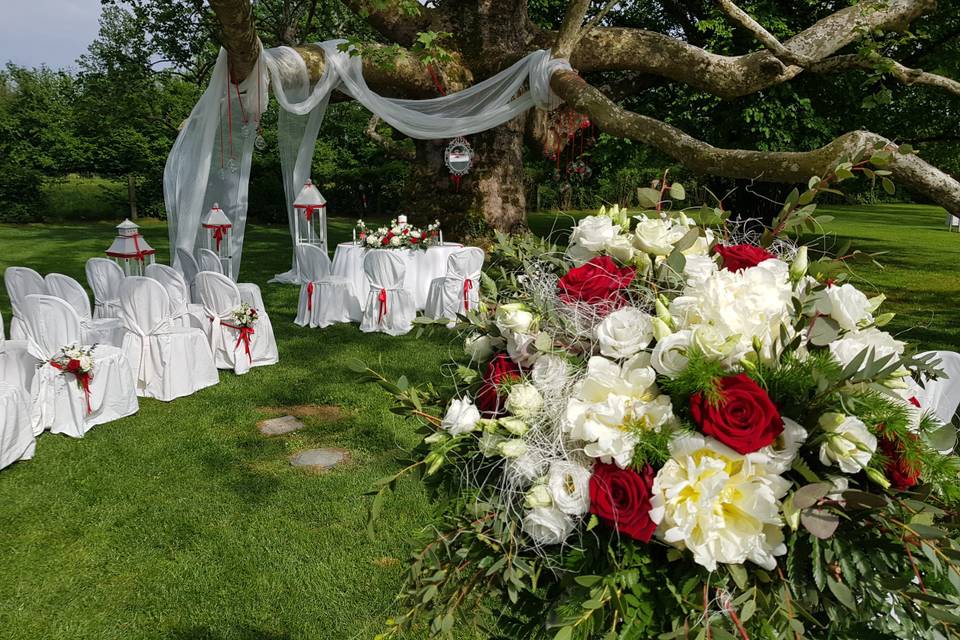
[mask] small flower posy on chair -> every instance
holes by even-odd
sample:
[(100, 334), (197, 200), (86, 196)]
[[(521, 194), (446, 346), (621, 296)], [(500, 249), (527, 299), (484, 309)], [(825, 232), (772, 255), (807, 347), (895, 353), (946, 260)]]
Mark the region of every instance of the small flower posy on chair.
[(96, 346), (69, 345), (62, 348), (54, 357), (49, 360), (49, 364), (64, 374), (70, 373), (74, 376), (79, 387), (84, 393), (87, 413), (91, 413), (89, 393), (89, 386), (93, 377), (94, 361), (93, 352)]

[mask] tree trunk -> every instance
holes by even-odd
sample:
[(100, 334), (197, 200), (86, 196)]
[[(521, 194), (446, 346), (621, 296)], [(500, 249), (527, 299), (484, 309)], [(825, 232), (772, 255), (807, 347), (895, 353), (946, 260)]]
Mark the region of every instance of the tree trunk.
[(128, 196), (129, 206), (129, 219), (135, 222), (138, 218), (137, 198), (135, 176), (132, 174), (128, 174), (127, 179)]
[(475, 136), (476, 158), (475, 162), (476, 184), (473, 209), (482, 215), (485, 222), (493, 228), (506, 232), (515, 232), (524, 226), (526, 214), (525, 174), (523, 165), (524, 131), (526, 124), (526, 116), (522, 115), (499, 127)]

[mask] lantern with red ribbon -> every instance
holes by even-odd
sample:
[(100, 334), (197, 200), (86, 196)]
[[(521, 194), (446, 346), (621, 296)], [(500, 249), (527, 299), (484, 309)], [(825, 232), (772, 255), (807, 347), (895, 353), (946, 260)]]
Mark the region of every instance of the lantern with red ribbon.
[(327, 252), (326, 225), (326, 200), (309, 178), (293, 202), (295, 242), (299, 244), (311, 244), (318, 245)]
[(121, 267), (127, 276), (134, 275), (142, 277), (146, 264), (154, 264), (156, 252), (139, 233), (139, 226), (126, 218), (121, 224), (117, 226), (118, 235), (106, 252), (107, 256), (113, 258)]
[(224, 273), (232, 273), (232, 223), (220, 207), (218, 203), (214, 203), (212, 208), (205, 215), (201, 222), (205, 235), (206, 248), (216, 253), (224, 267)]

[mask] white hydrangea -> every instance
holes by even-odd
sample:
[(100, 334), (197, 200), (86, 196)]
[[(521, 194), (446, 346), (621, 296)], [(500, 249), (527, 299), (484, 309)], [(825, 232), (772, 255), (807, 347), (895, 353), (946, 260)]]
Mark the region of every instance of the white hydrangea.
[(650, 518), (658, 524), (657, 535), (666, 542), (691, 551), (696, 562), (710, 571), (715, 571), (717, 563), (741, 564), (749, 560), (768, 570), (776, 568), (776, 557), (787, 552), (782, 532), (781, 499), (790, 487), (790, 483), (763, 464), (743, 456), (714, 440), (698, 434), (690, 434), (677, 437), (670, 445), (671, 459), (660, 469), (653, 483)]

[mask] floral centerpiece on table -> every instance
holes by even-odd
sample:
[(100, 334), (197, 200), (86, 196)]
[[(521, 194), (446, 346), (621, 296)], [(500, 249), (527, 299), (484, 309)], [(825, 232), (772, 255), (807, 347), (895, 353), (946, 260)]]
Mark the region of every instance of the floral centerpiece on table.
[(494, 254), (502, 261), (483, 278), (487, 310), (469, 313), (465, 355), (445, 388), (394, 383), (359, 365), (357, 369), (395, 395), (399, 410), (422, 420), (424, 437), (410, 466), (384, 482), (372, 505), (372, 517), (383, 509), (386, 492), (406, 470), (418, 469), (443, 502), (443, 515), (410, 563), (402, 595), (407, 611), (390, 621), (389, 634), (423, 618), (434, 634), (450, 634), (458, 618), (496, 626), (495, 637), (579, 639), (957, 638), (960, 615), (960, 480), (954, 427), (939, 423), (924, 402), (923, 381), (939, 375), (934, 356), (922, 356), (883, 328), (893, 317), (882, 310), (883, 295), (869, 296), (849, 281), (849, 250), (833, 258), (785, 239), (787, 229), (816, 228), (814, 197), (857, 173), (880, 176), (891, 151), (876, 149), (871, 158), (841, 163), (833, 173), (793, 192), (771, 229), (754, 233), (713, 206), (687, 213), (666, 211), (686, 196), (679, 184), (640, 192), (649, 209), (634, 216), (616, 207), (579, 221), (564, 255), (553, 255), (534, 241), (502, 239)]
[(92, 411), (89, 398), (90, 386), (93, 377), (94, 361), (93, 352), (96, 346), (69, 345), (62, 348), (49, 360), (49, 364), (63, 373), (73, 375), (79, 387), (84, 393), (87, 413)]
[(389, 225), (376, 228), (368, 227), (363, 220), (358, 220), (356, 226), (360, 244), (369, 248), (408, 249), (425, 249), (431, 244), (436, 244), (440, 231), (440, 222), (436, 221), (428, 226), (425, 230), (409, 224), (407, 216), (401, 215), (391, 220)]

